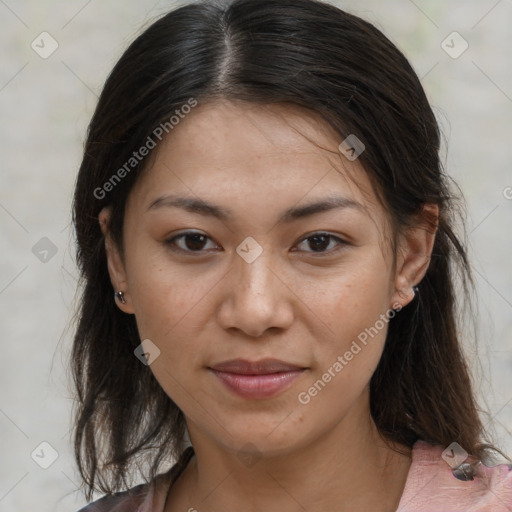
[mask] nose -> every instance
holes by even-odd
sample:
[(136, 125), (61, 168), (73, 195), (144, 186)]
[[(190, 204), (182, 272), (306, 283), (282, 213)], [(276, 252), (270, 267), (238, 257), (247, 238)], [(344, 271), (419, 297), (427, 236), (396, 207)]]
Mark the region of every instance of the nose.
[(250, 264), (236, 254), (232, 268), (224, 280), (223, 300), (218, 311), (218, 322), (225, 330), (239, 330), (251, 337), (259, 337), (271, 329), (288, 329), (292, 324), (294, 319), (293, 304), (293, 291), (286, 285), (286, 278), (275, 264), (270, 268), (272, 263), (265, 251), (254, 261)]

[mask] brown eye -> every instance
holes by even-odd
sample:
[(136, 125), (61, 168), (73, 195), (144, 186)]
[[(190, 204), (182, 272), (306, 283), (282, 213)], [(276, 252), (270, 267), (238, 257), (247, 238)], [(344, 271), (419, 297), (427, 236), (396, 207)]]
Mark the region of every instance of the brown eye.
[[(171, 250), (179, 252), (186, 252), (190, 253), (199, 252), (206, 252), (202, 250), (206, 247), (210, 238), (203, 234), (194, 232), (186, 232), (175, 236), (165, 242), (165, 243)], [(219, 247), (214, 244), (213, 243), (214, 248)]]
[(312, 250), (305, 250), (305, 252), (316, 253), (320, 255), (325, 253), (330, 254), (340, 249), (340, 246), (347, 245), (347, 242), (338, 237), (328, 233), (315, 233), (303, 239), (298, 245), (305, 244)]

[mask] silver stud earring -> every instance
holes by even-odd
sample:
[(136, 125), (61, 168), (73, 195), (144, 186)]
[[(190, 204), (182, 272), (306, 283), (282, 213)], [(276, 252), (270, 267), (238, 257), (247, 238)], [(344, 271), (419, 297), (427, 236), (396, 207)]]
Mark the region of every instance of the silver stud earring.
[(478, 462), (472, 464), (470, 463), (463, 463), (456, 468), (452, 472), (453, 476), (458, 479), (462, 481), (472, 481), (478, 472), (478, 465), (481, 464), (481, 461), (476, 461)]
[(127, 303), (126, 302), (126, 300), (124, 297), (124, 292), (120, 291), (116, 291), (114, 294), (115, 298), (119, 299), (119, 301), (123, 304)]

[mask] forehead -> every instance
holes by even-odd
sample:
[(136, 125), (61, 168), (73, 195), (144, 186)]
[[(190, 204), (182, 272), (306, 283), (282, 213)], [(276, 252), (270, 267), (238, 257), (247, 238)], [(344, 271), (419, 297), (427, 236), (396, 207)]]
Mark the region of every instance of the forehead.
[(275, 205), (294, 204), (324, 195), (336, 193), (364, 204), (370, 210), (380, 209), (366, 172), (358, 161), (349, 161), (339, 152), (340, 136), (317, 114), (301, 108), (287, 105), (265, 105), (242, 102), (217, 101), (198, 105), (177, 124), (157, 148), (154, 157), (132, 191), (131, 203), (138, 208), (144, 208), (157, 194), (170, 193), (185, 194), (232, 206), (239, 204), (241, 208), (269, 208)]

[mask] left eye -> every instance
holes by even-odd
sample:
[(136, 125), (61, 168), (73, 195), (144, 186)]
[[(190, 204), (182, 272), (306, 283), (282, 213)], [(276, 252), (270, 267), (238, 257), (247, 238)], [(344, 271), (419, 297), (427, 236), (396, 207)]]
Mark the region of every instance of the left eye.
[[(319, 253), (320, 254), (328, 252), (330, 253), (338, 250), (340, 245), (346, 245), (345, 241), (338, 237), (328, 233), (315, 233), (307, 237), (302, 240), (297, 246), (298, 248), (302, 244), (307, 243), (312, 250), (310, 251), (306, 250), (305, 252)], [(334, 251), (328, 249), (333, 249), (333, 244), (335, 248)]]

